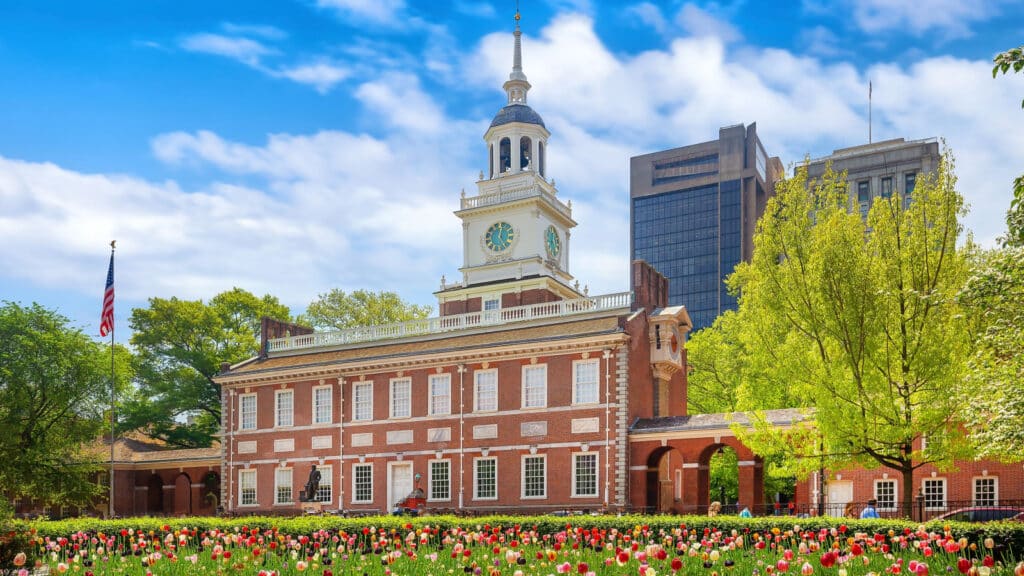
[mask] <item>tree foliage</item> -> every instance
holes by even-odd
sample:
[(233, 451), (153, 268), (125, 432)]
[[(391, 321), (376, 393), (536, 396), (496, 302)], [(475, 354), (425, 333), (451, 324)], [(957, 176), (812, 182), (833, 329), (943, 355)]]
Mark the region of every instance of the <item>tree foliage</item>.
[[(964, 416), (971, 425), (971, 437), (980, 454), (1006, 460), (1019, 460), (1024, 452), (1024, 386), (1024, 175), (1014, 182), (1014, 193), (1006, 219), (1007, 231), (998, 248), (978, 253), (973, 260), (972, 274), (961, 296), (975, 323), (977, 348), (969, 364), (963, 397), (965, 407)], [(993, 74), (1024, 71), (1024, 46), (996, 56)]]
[(349, 293), (336, 288), (327, 293), (319, 295), (317, 299), (310, 304), (300, 322), (321, 329), (339, 330), (349, 328), (409, 321), (428, 317), (432, 310), (430, 306), (417, 305), (404, 302), (396, 293), (385, 291), (376, 292), (365, 290), (357, 290)]
[[(729, 286), (740, 293), (738, 321), (721, 352), (741, 360), (735, 394), (743, 409), (806, 405), (815, 409), (815, 425), (782, 430), (760, 423), (744, 440), (765, 457), (788, 456), (794, 471), (805, 473), (823, 466), (886, 466), (903, 475), (903, 501), (908, 510), (913, 496), (912, 471), (928, 462), (944, 467), (969, 452), (956, 419), (958, 400), (952, 392), (959, 385), (969, 345), (964, 316), (956, 297), (965, 282), (967, 268), (963, 251), (956, 246), (964, 202), (956, 190), (951, 155), (945, 152), (936, 173), (918, 179), (910, 206), (904, 209), (898, 196), (877, 199), (865, 220), (849, 207), (845, 177), (828, 171), (809, 187), (804, 169), (780, 184), (758, 225), (752, 262), (739, 264)], [(917, 441), (927, 435), (927, 449)]]
[[(112, 368), (110, 350), (69, 325), (67, 318), (36, 304), (25, 306), (8, 302), (0, 306), (0, 431), (0, 485), (14, 497), (24, 496), (52, 503), (84, 505), (99, 490), (93, 475), (101, 469), (99, 461), (104, 452), (94, 444), (106, 428), (105, 417), (109, 417), (111, 374)], [(124, 380), (126, 352), (121, 348), (116, 364), (122, 385)]]
[(152, 437), (180, 447), (209, 446), (220, 423), (220, 389), (211, 379), (219, 372), (221, 362), (235, 363), (258, 354), (262, 316), (291, 321), (290, 310), (271, 295), (258, 297), (238, 287), (214, 296), (209, 302), (156, 298), (150, 298), (148, 307), (133, 309), (129, 324), (133, 331), (131, 342), (136, 350), (137, 391), (125, 402), (122, 429), (139, 430)]

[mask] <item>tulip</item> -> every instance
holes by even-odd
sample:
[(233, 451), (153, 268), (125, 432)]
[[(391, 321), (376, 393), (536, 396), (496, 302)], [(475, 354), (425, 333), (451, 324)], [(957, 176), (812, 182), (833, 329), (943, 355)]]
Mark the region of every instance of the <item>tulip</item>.
[(962, 574), (967, 574), (970, 570), (972, 566), (970, 560), (960, 557), (957, 562), (957, 567), (958, 571)]
[(1024, 561), (1020, 561), (1016, 566), (1014, 570), (1014, 575), (1017, 576), (1024, 576)]
[(20, 552), (14, 557), (13, 562), (14, 566), (19, 567), (23, 566), (26, 562), (27, 558), (26, 554), (24, 552)]
[(813, 566), (808, 562), (804, 562), (801, 568), (801, 576), (811, 576), (814, 571)]
[(780, 559), (776, 564), (776, 568), (778, 572), (787, 572), (789, 568), (789, 562), (784, 559)]

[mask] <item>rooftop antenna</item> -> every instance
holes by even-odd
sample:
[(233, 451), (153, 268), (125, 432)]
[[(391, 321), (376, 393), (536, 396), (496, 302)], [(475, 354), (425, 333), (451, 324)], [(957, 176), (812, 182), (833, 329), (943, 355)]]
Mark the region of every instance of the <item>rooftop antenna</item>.
[(873, 143), (872, 142), (872, 83), (869, 79), (869, 144)]

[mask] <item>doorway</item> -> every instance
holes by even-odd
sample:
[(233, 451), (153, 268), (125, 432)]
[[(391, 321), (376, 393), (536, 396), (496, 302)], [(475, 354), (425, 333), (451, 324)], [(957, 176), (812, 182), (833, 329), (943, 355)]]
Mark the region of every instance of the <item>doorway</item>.
[(411, 462), (390, 462), (388, 465), (388, 490), (387, 509), (390, 511), (397, 502), (407, 497), (413, 491), (413, 466)]

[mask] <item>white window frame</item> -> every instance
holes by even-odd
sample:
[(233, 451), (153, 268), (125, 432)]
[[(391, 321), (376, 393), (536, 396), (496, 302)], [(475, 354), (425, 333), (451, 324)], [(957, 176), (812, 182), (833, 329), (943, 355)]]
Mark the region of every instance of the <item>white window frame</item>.
[[(333, 469), (332, 465), (318, 465), (317, 469), (321, 474), (321, 479), (314, 497), (314, 501), (322, 503), (332, 503), (334, 494), (333, 487)], [(325, 494), (326, 498), (321, 499)]]
[[(324, 425), (331, 424), (333, 420), (333, 388), (331, 385), (313, 386), (312, 393), (312, 419), (314, 425)], [(318, 401), (318, 392), (327, 390), (326, 401), (321, 405)], [(320, 409), (325, 407), (326, 415), (325, 419), (320, 419)]]
[[(428, 415), (432, 416), (447, 415), (451, 414), (451, 374), (446, 373), (440, 374), (433, 374), (428, 377)], [(436, 393), (435, 384), (442, 384), (447, 386), (447, 391), (444, 395)], [(444, 399), (443, 406), (440, 401)], [(434, 405), (437, 400), (437, 406)]]
[[(502, 309), (501, 303), (501, 299), (500, 295), (489, 295), (481, 298), (481, 310), (485, 312), (489, 312), (498, 311)], [(495, 306), (489, 307), (488, 305), (493, 302)]]
[[(547, 478), (547, 454), (524, 454), (521, 458), (521, 498), (525, 500), (544, 499), (548, 497), (547, 489), (548, 485)], [(538, 495), (527, 495), (527, 488), (528, 484), (526, 475), (527, 469), (527, 461), (531, 459), (539, 459), (543, 464), (542, 489), (542, 494)]]
[[(372, 463), (361, 463), (353, 465), (352, 472), (352, 504), (368, 504), (373, 503), (374, 481), (374, 472)], [(365, 469), (369, 471), (369, 498), (360, 500), (358, 488), (359, 474), (359, 469)]]
[[(498, 464), (496, 456), (478, 457), (473, 459), (473, 500), (483, 500), (492, 501), (498, 499)], [(485, 461), (493, 462), (494, 470), (493, 488), (494, 492), (493, 496), (480, 496), (480, 480), (479, 469), (480, 463)]]
[[(971, 486), (972, 490), (972, 506), (999, 506), (999, 480), (998, 476), (990, 476), (976, 476), (972, 478)], [(992, 503), (979, 504), (978, 499), (978, 481), (982, 481), (981, 480), (993, 482), (993, 488)]]
[[(451, 459), (432, 459), (428, 461), (428, 478), (427, 501), (432, 502), (447, 502), (451, 501), (452, 472)], [(445, 482), (446, 486), (447, 498), (438, 498), (434, 497), (434, 489), (436, 482), (434, 471), (434, 463), (447, 465), (447, 478)]]
[[(499, 393), (498, 370), (496, 369), (478, 370), (474, 372), (474, 398), (473, 400), (474, 412), (497, 412), (499, 405)], [(480, 400), (480, 377), (493, 375), (494, 391), (494, 396), (493, 407), (482, 408)]]
[[(922, 493), (925, 497), (924, 503), (926, 511), (944, 511), (948, 506), (948, 485), (947, 480), (944, 476), (940, 478), (926, 478), (922, 479), (921, 489)], [(942, 502), (941, 506), (929, 506), (927, 495), (928, 494), (927, 487), (927, 483), (941, 483), (942, 487)]]
[[(256, 393), (248, 393), (239, 395), (239, 418), (238, 427), (239, 431), (257, 430), (258, 425), (258, 402)], [(252, 413), (251, 411), (252, 422), (252, 426), (246, 426), (246, 417), (245, 402), (250, 399), (252, 400)]]
[[(898, 481), (891, 478), (887, 479), (881, 478), (883, 479), (874, 479), (873, 484), (873, 494), (877, 504), (877, 511), (896, 512), (897, 506), (899, 491)], [(891, 506), (883, 506), (883, 500), (879, 496), (879, 484), (892, 484), (892, 495)]]
[[(521, 409), (537, 409), (546, 408), (548, 403), (547, 368), (546, 364), (534, 364), (522, 366), (521, 381)], [(540, 403), (530, 404), (530, 388), (528, 388), (528, 373), (532, 372), (541, 373), (543, 377), (541, 383), (536, 386), (543, 389), (540, 395), (541, 399)]]
[[(286, 505), (290, 505), (294, 503), (295, 494), (294, 487), (294, 478), (293, 469), (289, 467), (279, 467), (274, 469), (274, 506)], [(282, 489), (288, 488), (287, 499), (282, 499)], [(282, 477), (287, 477), (287, 486), (282, 481)]]
[[(373, 381), (355, 381), (352, 385), (352, 394), (353, 402), (352, 421), (368, 422), (373, 421)], [(360, 390), (367, 390), (368, 400), (362, 404), (367, 409), (368, 417), (359, 417), (360, 404), (359, 399)]]
[[(275, 428), (290, 427), (294, 426), (294, 401), (295, 395), (293, 389), (275, 390)], [(287, 423), (284, 423), (284, 413), (281, 408), (281, 397), (290, 396), (290, 405), (287, 414)]]
[[(572, 363), (572, 376), (573, 380), (572, 391), (572, 403), (575, 405), (591, 405), (600, 403), (600, 359), (587, 359), (585, 360), (577, 360)], [(594, 395), (593, 393), (594, 401), (589, 401), (581, 400), (577, 388), (582, 384), (578, 378), (577, 365), (593, 365), (595, 378), (593, 385)]]
[[(411, 417), (411, 410), (412, 400), (411, 396), (412, 388), (412, 379), (408, 377), (403, 377), (399, 378), (394, 378), (390, 379), (389, 388), (389, 419), (403, 419)], [(395, 392), (399, 387), (404, 387), (405, 399), (404, 409), (400, 411), (396, 409), (396, 401), (401, 397)]]
[[(571, 478), (572, 486), (572, 498), (591, 498), (598, 497), (600, 490), (600, 481), (599, 477), (600, 471), (600, 460), (598, 452), (576, 452), (572, 453), (572, 474)], [(578, 464), (581, 457), (594, 458), (594, 493), (578, 493), (579, 482), (577, 476), (578, 472)]]
[[(238, 473), (239, 492), (238, 493), (238, 505), (241, 507), (254, 506), (258, 506), (258, 499), (257, 482), (258, 478), (256, 469), (241, 469)], [(251, 503), (247, 498), (248, 490), (251, 490)], [(247, 479), (251, 479), (251, 487), (247, 487)]]

